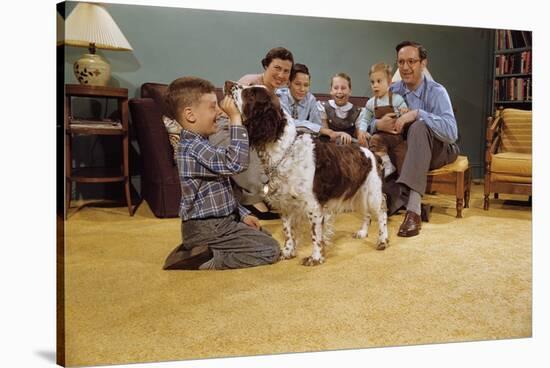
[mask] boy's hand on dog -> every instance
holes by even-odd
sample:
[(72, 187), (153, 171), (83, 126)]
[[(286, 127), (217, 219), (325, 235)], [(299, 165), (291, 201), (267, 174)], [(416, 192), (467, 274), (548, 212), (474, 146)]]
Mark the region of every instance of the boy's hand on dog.
[(352, 141), (352, 136), (345, 132), (337, 132), (336, 134), (336, 138), (338, 142), (338, 138), (341, 144), (350, 144)]
[(226, 113), (229, 117), (230, 121), (231, 124), (236, 125), (241, 125), (242, 123), (241, 116), (239, 111), (232, 97), (228, 96), (225, 96), (220, 105), (221, 110)]
[(389, 114), (385, 114), (382, 118), (377, 120), (376, 123), (376, 129), (380, 131), (395, 134), (397, 133), (396, 126), (396, 114), (394, 113), (387, 113)]
[(368, 143), (371, 137), (371, 136), (368, 132), (359, 130), (357, 132), (357, 136), (358, 142), (361, 146), (368, 147)]
[(242, 222), (249, 226), (250, 226), (258, 230), (262, 227), (258, 218), (252, 215), (246, 215), (242, 220)]

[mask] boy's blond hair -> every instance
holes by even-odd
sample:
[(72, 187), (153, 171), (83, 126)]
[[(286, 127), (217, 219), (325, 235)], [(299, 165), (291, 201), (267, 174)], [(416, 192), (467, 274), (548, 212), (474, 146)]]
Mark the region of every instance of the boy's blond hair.
[(172, 117), (179, 121), (179, 114), (184, 108), (189, 107), (198, 102), (203, 94), (215, 93), (215, 86), (210, 82), (201, 78), (189, 76), (185, 77), (182, 77), (175, 80), (169, 85), (166, 93), (165, 100), (170, 113)]
[(373, 74), (371, 73), (380, 72), (384, 72), (386, 74), (388, 81), (391, 81), (392, 77), (392, 67), (388, 64), (382, 62), (372, 65), (369, 71), (369, 77)]
[(343, 78), (343, 79), (347, 80), (349, 84), (349, 88), (352, 89), (351, 78), (348, 74), (342, 72), (334, 75), (333, 76), (330, 81), (330, 87), (332, 88), (333, 83), (333, 79), (337, 77)]

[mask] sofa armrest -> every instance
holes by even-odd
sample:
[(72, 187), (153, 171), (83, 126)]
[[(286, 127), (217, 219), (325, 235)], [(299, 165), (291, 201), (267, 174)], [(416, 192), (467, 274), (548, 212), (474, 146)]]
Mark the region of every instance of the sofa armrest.
[(486, 134), (486, 158), (487, 162), (491, 162), (491, 155), (497, 153), (499, 144), (501, 139), (499, 134), (501, 127), (502, 123), (502, 119), (499, 115), (495, 118), (491, 117), (488, 118)]
[(166, 129), (162, 121), (162, 114), (158, 105), (152, 98), (134, 98), (129, 100), (129, 107), (133, 124), (135, 128), (143, 165), (143, 173), (144, 179), (152, 182), (179, 183), (177, 168), (173, 158), (173, 154)]

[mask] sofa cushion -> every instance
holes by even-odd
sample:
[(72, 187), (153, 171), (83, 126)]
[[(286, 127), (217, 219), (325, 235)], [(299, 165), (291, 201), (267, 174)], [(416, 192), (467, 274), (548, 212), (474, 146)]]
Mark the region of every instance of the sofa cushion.
[(517, 152), (530, 154), (532, 151), (532, 111), (515, 109), (504, 109), (501, 115), (503, 122), (501, 136), (500, 152)]
[(532, 177), (532, 155), (529, 153), (504, 152), (493, 155), (491, 161), (491, 172), (495, 173), (526, 177)]
[(162, 114), (157, 103), (151, 98), (131, 98), (128, 104), (132, 119), (132, 124), (137, 137), (141, 159), (141, 179), (142, 187), (141, 195), (149, 205), (156, 217), (177, 217), (181, 195), (180, 183), (177, 168), (174, 163), (172, 149), (170, 145), (166, 128), (162, 121)]
[(519, 184), (519, 183), (524, 184), (532, 184), (532, 177), (523, 176), (519, 176), (503, 174), (496, 173), (492, 173), (491, 172), (490, 177), (491, 182), (507, 182)]
[(215, 91), (218, 101), (218, 103), (221, 103), (222, 98), (223, 100), (224, 95), (223, 88), (216, 88), (216, 91)]
[(171, 114), (165, 99), (166, 92), (168, 87), (166, 84), (156, 83), (144, 83), (141, 88), (141, 98), (152, 98), (159, 107), (162, 114), (172, 118)]

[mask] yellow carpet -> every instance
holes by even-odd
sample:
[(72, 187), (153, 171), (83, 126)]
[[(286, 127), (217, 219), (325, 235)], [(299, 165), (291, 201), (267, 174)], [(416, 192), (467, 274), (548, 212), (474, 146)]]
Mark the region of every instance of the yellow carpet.
[[(372, 223), (368, 240), (355, 240), (350, 235), (360, 224), (360, 218), (352, 212), (337, 217), (335, 233), (326, 264), (312, 268), (301, 266), (298, 260), (311, 252), (310, 244), (301, 244), (298, 258), (263, 267), (225, 271), (161, 271), (166, 255), (180, 242), (180, 219), (157, 219), (143, 202), (134, 217), (129, 217), (125, 207), (85, 206), (73, 207), (65, 224), (65, 265), (66, 365), (96, 365), (355, 348), (526, 337), (532, 334), (532, 267), (531, 208), (525, 205), (510, 204), (503, 199), (527, 199), (503, 195), (498, 200), (492, 199), (490, 211), (482, 210), (482, 186), (474, 184), (470, 208), (463, 211), (464, 219), (455, 219), (454, 198), (449, 196), (426, 196), (425, 201), (436, 205), (430, 223), (423, 223), (421, 235), (411, 238), (398, 238), (396, 234), (403, 215), (393, 216), (389, 220), (390, 247), (384, 251), (375, 251), (376, 223)], [(280, 220), (262, 222), (282, 242)]]

